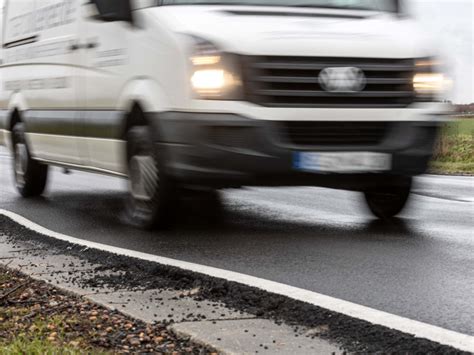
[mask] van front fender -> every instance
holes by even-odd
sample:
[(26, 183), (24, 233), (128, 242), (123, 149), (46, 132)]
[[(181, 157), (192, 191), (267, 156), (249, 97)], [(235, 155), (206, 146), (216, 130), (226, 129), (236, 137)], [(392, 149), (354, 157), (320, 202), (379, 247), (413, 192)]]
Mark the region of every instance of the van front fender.
[(1, 110), (0, 117), (0, 145), (6, 146), (10, 151), (12, 150), (11, 141), (11, 129), (12, 121), (11, 123), (13, 112), (16, 111), (23, 112), (29, 109), (29, 107), (25, 98), (22, 93), (18, 92), (14, 92), (11, 96), (8, 101), (7, 110)]
[(121, 111), (130, 112), (134, 105), (138, 103), (144, 112), (161, 112), (166, 111), (170, 108), (169, 98), (165, 91), (157, 82), (150, 78), (139, 78), (141, 79), (136, 79), (128, 83), (124, 88), (120, 96), (117, 109)]

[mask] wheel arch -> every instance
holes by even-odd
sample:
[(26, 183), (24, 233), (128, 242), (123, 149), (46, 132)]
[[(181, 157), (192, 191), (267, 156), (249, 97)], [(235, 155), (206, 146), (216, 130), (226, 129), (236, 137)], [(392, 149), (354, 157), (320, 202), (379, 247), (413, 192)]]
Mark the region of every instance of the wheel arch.
[[(10, 135), (15, 124), (21, 121), (21, 116), (24, 111), (28, 110), (27, 102), (24, 96), (21, 92), (14, 92), (8, 101), (7, 111), (5, 124), (5, 128)], [(11, 137), (7, 141), (7, 146), (11, 149)]]
[(139, 78), (141, 79), (136, 79), (128, 83), (121, 92), (118, 102), (118, 109), (129, 113), (136, 103), (140, 103), (141, 106), (144, 112), (156, 112), (165, 111), (169, 105), (169, 101), (168, 96), (163, 88), (154, 80), (150, 78)]
[(10, 100), (6, 111), (7, 111), (4, 124), (5, 125), (4, 129), (6, 130), (5, 144), (11, 152), (13, 143), (12, 138), (12, 131), (14, 127), (18, 122), (22, 122), (21, 115), (22, 117), (22, 112), (27, 111), (28, 107), (24, 98), (22, 94), (17, 92), (13, 94)]
[(150, 78), (141, 78), (132, 81), (126, 85), (120, 96), (118, 106), (118, 110), (125, 112), (122, 128), (122, 138), (125, 139), (128, 130), (135, 125), (145, 125), (151, 122), (147, 122), (146, 113), (151, 112), (164, 112), (169, 105), (168, 97), (164, 90), (160, 86), (157, 82)]
[(13, 93), (9, 101), (7, 109), (10, 113), (9, 117), (9, 121), (7, 121), (7, 124), (9, 124), (10, 129), (13, 127), (11, 121), (14, 115), (18, 114), (20, 117), (22, 112), (26, 111), (30, 108), (29, 107), (26, 100), (24, 96), (21, 92), (15, 92), (17, 93)]

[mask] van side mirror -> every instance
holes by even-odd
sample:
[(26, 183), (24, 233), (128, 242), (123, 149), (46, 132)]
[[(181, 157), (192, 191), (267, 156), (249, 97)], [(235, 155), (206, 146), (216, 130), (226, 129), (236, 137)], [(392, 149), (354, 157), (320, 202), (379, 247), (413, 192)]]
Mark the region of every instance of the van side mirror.
[(97, 8), (98, 12), (98, 16), (95, 17), (98, 19), (107, 22), (112, 22), (123, 21), (133, 23), (132, 10), (130, 0), (92, 0), (91, 2), (95, 4)]
[(404, 1), (402, 0), (392, 0), (394, 12), (398, 14), (399, 15), (404, 15), (405, 13), (404, 5)]
[(393, 6), (394, 10), (396, 13), (400, 13), (401, 9), (401, 1), (399, 0), (393, 0)]

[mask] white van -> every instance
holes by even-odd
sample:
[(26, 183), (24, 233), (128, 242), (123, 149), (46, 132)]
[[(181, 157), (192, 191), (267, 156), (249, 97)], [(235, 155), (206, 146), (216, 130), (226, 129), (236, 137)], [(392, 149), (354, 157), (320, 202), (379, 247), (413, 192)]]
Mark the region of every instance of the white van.
[(0, 106), (0, 144), (8, 145), (13, 155), (17, 189), (23, 197), (39, 195), (45, 189), (49, 165), (121, 176), (129, 179), (130, 191), (127, 207), (131, 222), (145, 229), (163, 224), (181, 188), (199, 188), (212, 192), (222, 188), (249, 186), (320, 186), (364, 192), (369, 207), (376, 216), (386, 219), (402, 211), (410, 193), (412, 177), (425, 171), (432, 154), (438, 126), (446, 106), (438, 101), (445, 81), (429, 44), (410, 17), (404, 14), (398, 0), (4, 0), (3, 19)]

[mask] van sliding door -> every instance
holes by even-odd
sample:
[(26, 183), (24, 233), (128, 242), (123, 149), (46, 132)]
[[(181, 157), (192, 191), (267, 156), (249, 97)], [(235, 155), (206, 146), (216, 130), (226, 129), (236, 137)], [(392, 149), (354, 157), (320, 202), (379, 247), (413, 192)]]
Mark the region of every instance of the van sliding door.
[(6, 4), (4, 43), (4, 61), (3, 78), (5, 91), (10, 98), (10, 109), (17, 109), (21, 111), (21, 116), (25, 123), (28, 139), (34, 158), (57, 162), (81, 165), (81, 161), (77, 141), (78, 132), (77, 97), (77, 67), (79, 63), (79, 57), (74, 47), (78, 40), (78, 22), (79, 0), (10, 0)]

